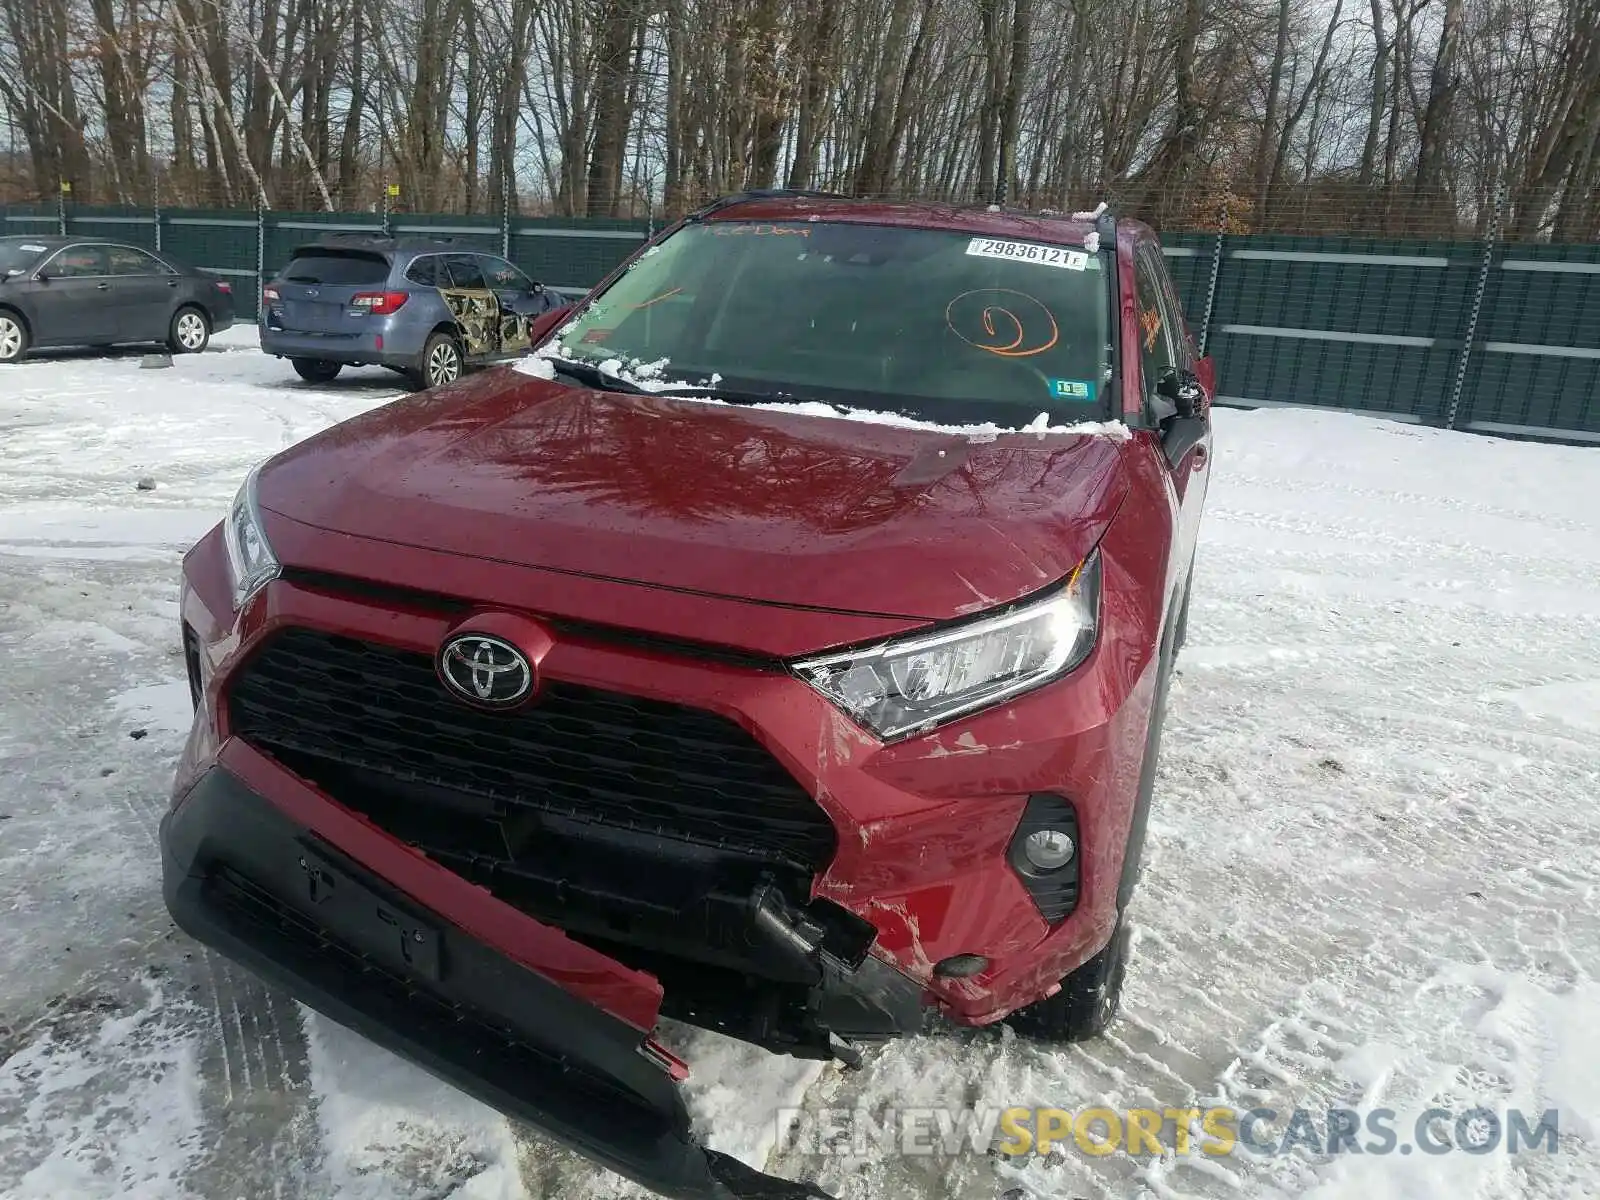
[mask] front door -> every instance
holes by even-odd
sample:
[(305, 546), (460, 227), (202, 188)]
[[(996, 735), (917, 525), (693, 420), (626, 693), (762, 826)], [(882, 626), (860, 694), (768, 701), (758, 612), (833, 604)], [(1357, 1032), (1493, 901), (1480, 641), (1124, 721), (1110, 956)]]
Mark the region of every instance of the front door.
[(36, 315), (36, 345), (90, 345), (116, 341), (116, 316), (106, 249), (96, 245), (73, 245), (61, 249), (39, 269), (30, 285)]

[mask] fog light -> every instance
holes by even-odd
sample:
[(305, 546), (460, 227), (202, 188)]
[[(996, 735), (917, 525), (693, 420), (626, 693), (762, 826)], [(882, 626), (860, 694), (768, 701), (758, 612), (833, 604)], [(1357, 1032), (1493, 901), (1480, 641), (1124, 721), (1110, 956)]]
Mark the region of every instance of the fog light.
[(1070, 833), (1057, 829), (1046, 829), (1031, 833), (1025, 839), (1023, 845), (1024, 855), (1030, 865), (1040, 871), (1055, 871), (1070, 863), (1076, 852), (1075, 842)]
[(1076, 908), (1080, 884), (1081, 856), (1079, 848), (1080, 824), (1074, 807), (1066, 798), (1048, 793), (1035, 793), (1030, 796), (1007, 849), (1007, 860), (1046, 921), (1053, 925), (1066, 917)]
[(950, 978), (967, 978), (978, 974), (989, 967), (989, 960), (982, 955), (970, 954), (959, 954), (943, 959), (934, 966), (934, 974), (939, 977)]

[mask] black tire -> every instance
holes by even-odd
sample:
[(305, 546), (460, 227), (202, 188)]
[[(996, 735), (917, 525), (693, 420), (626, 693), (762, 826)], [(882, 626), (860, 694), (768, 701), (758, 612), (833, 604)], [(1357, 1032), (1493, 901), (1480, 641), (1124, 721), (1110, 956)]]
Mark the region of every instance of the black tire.
[(31, 340), (27, 324), (20, 315), (10, 310), (0, 309), (0, 364), (7, 364), (20, 361), (27, 354)]
[(174, 354), (200, 353), (207, 348), (211, 334), (211, 322), (203, 310), (193, 305), (185, 305), (175, 313), (169, 327), (168, 348)]
[(325, 360), (301, 358), (293, 358), (291, 363), (295, 371), (303, 380), (313, 383), (328, 383), (337, 377), (342, 369), (342, 364)]
[(1056, 994), (1012, 1014), (1006, 1021), (1020, 1034), (1045, 1041), (1061, 1043), (1081, 1042), (1100, 1035), (1110, 1026), (1118, 1013), (1129, 953), (1130, 932), (1124, 920), (1120, 918), (1106, 947), (1063, 979), (1060, 990)]
[(413, 381), (421, 390), (453, 382), (463, 374), (465, 369), (464, 355), (459, 340), (452, 334), (440, 331), (429, 336), (411, 376)]
[(1176, 657), (1186, 643), (1187, 626), (1192, 592), (1193, 572), (1193, 562), (1191, 562), (1184, 587), (1184, 596), (1174, 635), (1173, 648), (1173, 656)]

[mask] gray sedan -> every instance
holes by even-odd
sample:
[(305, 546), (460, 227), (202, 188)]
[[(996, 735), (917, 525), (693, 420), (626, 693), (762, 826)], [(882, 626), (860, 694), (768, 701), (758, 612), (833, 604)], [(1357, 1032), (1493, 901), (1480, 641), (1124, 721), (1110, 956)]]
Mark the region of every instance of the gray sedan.
[(20, 361), (32, 348), (137, 343), (164, 343), (174, 354), (204, 351), (213, 333), (228, 328), (234, 321), (234, 301), (230, 283), (135, 246), (96, 239), (24, 236), (0, 238), (0, 364)]

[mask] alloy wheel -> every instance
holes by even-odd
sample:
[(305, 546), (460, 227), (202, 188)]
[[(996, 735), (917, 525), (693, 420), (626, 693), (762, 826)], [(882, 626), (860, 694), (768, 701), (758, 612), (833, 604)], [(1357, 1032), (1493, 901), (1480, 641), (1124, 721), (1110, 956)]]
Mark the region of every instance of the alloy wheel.
[(206, 335), (205, 322), (199, 314), (192, 312), (185, 312), (178, 318), (176, 332), (179, 343), (187, 350), (194, 351), (200, 348), (204, 343)]
[(461, 367), (459, 355), (453, 343), (442, 341), (434, 347), (429, 356), (427, 372), (429, 385), (439, 385), (452, 382), (459, 377)]
[(22, 330), (14, 319), (0, 315), (0, 361), (9, 361), (19, 356), (23, 343)]

